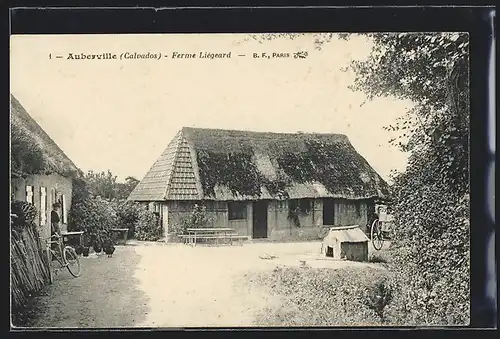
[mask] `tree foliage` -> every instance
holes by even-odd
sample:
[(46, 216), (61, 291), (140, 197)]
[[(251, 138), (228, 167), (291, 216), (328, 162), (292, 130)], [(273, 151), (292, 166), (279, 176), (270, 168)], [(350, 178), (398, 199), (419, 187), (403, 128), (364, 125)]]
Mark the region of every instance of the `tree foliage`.
[(84, 231), (84, 246), (90, 246), (97, 242), (101, 243), (110, 237), (110, 228), (116, 227), (117, 216), (115, 207), (113, 203), (104, 199), (99, 196), (95, 196), (90, 193), (85, 182), (81, 180), (75, 180), (73, 187), (72, 204), (69, 214), (68, 225), (68, 231)]
[[(469, 110), (469, 68), (468, 59), (469, 35), (462, 33), (364, 33), (354, 35), (362, 35), (373, 42), (373, 47), (366, 60), (355, 60), (344, 70), (353, 72), (356, 78), (350, 89), (364, 92), (369, 100), (379, 97), (387, 97), (412, 101), (414, 106), (386, 129), (400, 135), (391, 141), (410, 155), (405, 173), (394, 173), (394, 185), (390, 188), (394, 195), (393, 213), (395, 217), (394, 260), (398, 288), (394, 302), (398, 307), (400, 323), (435, 324), (467, 324), (469, 315), (469, 282), (470, 278), (469, 241)], [(337, 39), (349, 40), (353, 34), (318, 33), (312, 35), (317, 49), (321, 49), (324, 44)], [(260, 42), (283, 37), (278, 34), (253, 35), (250, 37)], [(289, 34), (288, 38), (294, 39), (302, 34)]]
[(190, 214), (188, 214), (181, 218), (179, 224), (174, 224), (173, 227), (175, 233), (181, 234), (185, 234), (188, 228), (201, 228), (212, 227), (214, 219), (213, 215), (208, 211), (206, 206), (202, 204), (195, 204)]
[(412, 177), (402, 176), (394, 184), (401, 188), (400, 196), (396, 203), (395, 216), (397, 221), (394, 236), (396, 240), (393, 244), (396, 248), (393, 256), (395, 277), (398, 277), (400, 314), (404, 317), (402, 322), (407, 323), (432, 325), (450, 325), (467, 324), (469, 318), (470, 254), (469, 202), (467, 197), (452, 191), (444, 184), (428, 185), (420, 183)]
[(120, 227), (129, 229), (128, 236), (130, 238), (134, 237), (135, 233), (135, 228), (139, 220), (140, 213), (143, 208), (137, 202), (129, 201), (121, 201), (116, 203), (116, 207), (117, 223)]
[(410, 100), (416, 104), (394, 124), (386, 129), (399, 132), (400, 137), (394, 140), (401, 149), (410, 153), (406, 171), (395, 175), (392, 189), (396, 194), (394, 213), (396, 220), (394, 247), (396, 247), (394, 267), (400, 280), (400, 290), (401, 312), (406, 316), (405, 321), (419, 324), (464, 324), (468, 323), (469, 303), (469, 202), (467, 198), (469, 193), (469, 98), (468, 67), (468, 34), (371, 34), (375, 46), (367, 60), (353, 62), (350, 67), (357, 75), (351, 89), (365, 92), (369, 99), (386, 96)]
[(74, 179), (73, 184), (72, 204), (69, 215), (68, 226), (69, 231), (76, 230), (85, 232), (85, 242), (87, 246), (92, 244), (96, 241), (103, 241), (111, 236), (110, 229), (116, 227), (124, 227), (129, 228), (129, 236), (132, 237), (137, 223), (140, 208), (137, 203), (123, 201), (136, 184), (136, 179), (131, 177), (127, 178), (127, 182), (122, 185), (127, 185), (127, 189), (121, 191), (122, 195), (116, 194), (120, 192), (117, 188), (116, 178), (109, 170), (107, 174), (103, 173), (96, 174), (90, 170), (83, 179)]
[(115, 184), (115, 198), (119, 200), (126, 199), (139, 183), (140, 181), (134, 177), (130, 176), (129, 176), (125, 179), (125, 183), (121, 183), (119, 182)]
[(151, 211), (144, 209), (140, 209), (139, 212), (138, 217), (135, 228), (135, 236), (138, 240), (151, 241), (155, 241), (160, 239), (162, 235), (162, 228), (157, 215)]
[[(374, 34), (370, 35), (374, 42), (374, 47), (368, 59), (363, 61), (353, 61), (350, 68), (355, 72), (356, 76), (352, 89), (363, 91), (369, 98), (390, 96), (400, 99), (410, 100), (416, 104), (394, 124), (385, 128), (397, 132), (401, 135), (393, 141), (404, 151), (410, 152), (408, 171), (422, 174), (422, 180), (429, 183), (445, 181), (452, 189), (464, 194), (468, 191), (469, 168), (468, 164), (469, 122), (468, 35), (455, 33), (425, 34)], [(418, 166), (423, 160), (427, 167), (432, 164), (432, 172)]]
[(113, 199), (121, 200), (126, 199), (139, 182), (136, 178), (130, 176), (126, 178), (124, 183), (117, 182), (117, 176), (113, 174), (109, 169), (107, 172), (95, 172), (91, 170), (86, 173), (85, 178), (90, 192), (94, 195), (108, 200)]

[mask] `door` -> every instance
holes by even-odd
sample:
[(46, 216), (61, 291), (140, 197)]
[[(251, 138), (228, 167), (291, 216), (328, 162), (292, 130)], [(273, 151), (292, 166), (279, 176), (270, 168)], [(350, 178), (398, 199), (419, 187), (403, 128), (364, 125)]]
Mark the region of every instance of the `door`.
[(253, 203), (253, 227), (252, 238), (254, 239), (263, 238), (267, 238), (268, 225), (267, 224), (267, 209), (268, 205), (266, 201), (259, 201)]
[(323, 204), (323, 225), (333, 226), (334, 224), (334, 199), (324, 199)]

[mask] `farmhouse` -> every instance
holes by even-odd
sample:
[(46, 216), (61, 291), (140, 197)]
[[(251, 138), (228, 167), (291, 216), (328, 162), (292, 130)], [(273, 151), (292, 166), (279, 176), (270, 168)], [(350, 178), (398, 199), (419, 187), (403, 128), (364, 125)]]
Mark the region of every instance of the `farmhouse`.
[(73, 184), (73, 179), (78, 178), (81, 174), (79, 170), (57, 145), (41, 128), (34, 119), (30, 116), (19, 102), (11, 94), (11, 176), (10, 181), (11, 199), (30, 202), (37, 208), (38, 212), (36, 222), (40, 229), (40, 235), (50, 236), (51, 212), (53, 202), (59, 202), (61, 222), (63, 231), (66, 227), (71, 203)]
[(167, 239), (181, 219), (192, 211), (195, 204), (204, 204), (213, 218), (214, 227), (232, 227), (240, 234), (254, 239), (267, 238), (273, 240), (296, 240), (317, 239), (325, 227), (356, 225), (364, 226), (367, 222), (369, 208), (375, 199), (388, 197), (388, 185), (355, 149), (345, 135), (335, 134), (314, 134), (300, 133), (292, 134), (192, 128), (184, 127), (173, 139), (128, 198), (133, 201), (141, 202), (158, 213)]

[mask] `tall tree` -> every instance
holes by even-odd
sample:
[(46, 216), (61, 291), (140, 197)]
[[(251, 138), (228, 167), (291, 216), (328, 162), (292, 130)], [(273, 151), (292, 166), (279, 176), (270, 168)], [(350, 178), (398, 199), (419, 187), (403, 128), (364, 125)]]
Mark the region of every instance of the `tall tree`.
[(98, 173), (91, 170), (86, 173), (85, 178), (89, 191), (94, 195), (108, 200), (116, 198), (116, 186), (117, 176), (113, 175), (111, 171), (109, 170), (106, 172), (103, 171)]
[(399, 313), (404, 316), (403, 322), (426, 324), (467, 324), (469, 317), (470, 256), (469, 219), (469, 100), (468, 35), (455, 33), (423, 34), (369, 34), (375, 45), (366, 61), (353, 61), (350, 67), (356, 75), (352, 89), (365, 92), (369, 98), (389, 96), (410, 100), (416, 105), (386, 130), (399, 131), (400, 137), (393, 140), (401, 149), (410, 153), (408, 165), (405, 172), (395, 175), (393, 190), (396, 194), (394, 210), (396, 218), (394, 268), (399, 281)]
[(354, 61), (350, 67), (356, 74), (355, 84), (350, 87), (354, 90), (360, 90), (367, 94), (369, 99), (376, 97), (388, 96), (411, 100), (416, 105), (392, 126), (387, 126), (387, 130), (400, 131), (400, 137), (394, 140), (403, 150), (411, 153), (409, 170), (419, 167), (419, 163), (432, 168), (433, 173), (428, 172), (427, 181), (443, 181), (453, 189), (461, 193), (468, 193), (468, 185), (469, 168), (468, 164), (469, 120), (468, 46), (468, 35), (456, 33), (418, 34), (399, 33), (401, 34), (370, 34), (374, 42), (374, 47), (368, 59), (364, 61)]
[(107, 172), (102, 171), (98, 173), (91, 170), (86, 173), (85, 178), (89, 192), (95, 196), (99, 196), (107, 200), (116, 199), (121, 200), (126, 199), (139, 182), (139, 180), (132, 176), (128, 176), (123, 183), (117, 181), (117, 176), (113, 174), (109, 169)]
[(130, 194), (135, 188), (139, 183), (140, 181), (134, 177), (130, 176), (129, 176), (125, 179), (125, 183), (117, 183), (116, 186), (116, 198), (120, 200), (127, 199)]
[[(354, 72), (356, 81), (349, 87), (355, 91), (363, 91), (370, 100), (377, 97), (391, 97), (413, 101), (414, 106), (392, 125), (385, 129), (399, 132), (400, 136), (392, 141), (410, 154), (406, 171), (395, 175), (393, 189), (395, 195), (394, 212), (396, 220), (394, 244), (396, 249), (394, 267), (398, 290), (397, 319), (403, 323), (438, 324), (467, 324), (469, 317), (470, 251), (469, 224), (469, 75), (468, 58), (469, 38), (467, 34), (453, 33), (376, 33), (363, 35), (372, 40), (373, 47), (367, 59), (355, 61), (345, 70)], [(314, 34), (315, 45), (320, 50), (324, 44), (337, 39), (350, 40), (351, 34)], [(271, 34), (250, 36), (260, 42), (285, 37), (293, 39), (303, 34)]]

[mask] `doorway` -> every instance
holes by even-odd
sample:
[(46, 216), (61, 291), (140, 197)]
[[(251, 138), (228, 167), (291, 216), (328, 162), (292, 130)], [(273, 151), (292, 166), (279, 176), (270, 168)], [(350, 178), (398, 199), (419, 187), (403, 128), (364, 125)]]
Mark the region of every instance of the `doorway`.
[(263, 238), (267, 238), (268, 228), (267, 218), (267, 214), (268, 202), (264, 201), (253, 202), (253, 214), (252, 212), (253, 220), (253, 227), (252, 238), (255, 239)]
[(333, 226), (334, 224), (334, 209), (335, 205), (334, 203), (334, 199), (328, 198), (330, 199), (324, 199), (323, 202), (323, 225)]

